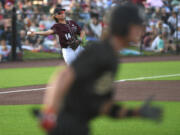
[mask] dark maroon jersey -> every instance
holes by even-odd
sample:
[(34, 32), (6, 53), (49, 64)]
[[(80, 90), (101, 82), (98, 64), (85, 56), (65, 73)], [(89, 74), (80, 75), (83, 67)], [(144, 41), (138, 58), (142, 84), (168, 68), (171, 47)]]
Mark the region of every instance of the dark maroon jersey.
[(58, 23), (53, 25), (51, 28), (54, 32), (55, 35), (56, 33), (59, 37), (60, 46), (63, 48), (67, 48), (68, 46), (68, 42), (72, 40), (74, 38), (75, 38), (77, 39), (77, 35), (80, 35), (81, 28), (73, 21), (71, 19), (69, 22), (68, 20), (66, 24), (64, 24)]

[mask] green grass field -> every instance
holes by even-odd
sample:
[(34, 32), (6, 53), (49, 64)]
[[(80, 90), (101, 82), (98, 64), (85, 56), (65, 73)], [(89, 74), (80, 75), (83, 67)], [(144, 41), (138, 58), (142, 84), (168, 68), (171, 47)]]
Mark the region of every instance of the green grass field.
[[(164, 119), (162, 123), (155, 123), (151, 121), (139, 119), (128, 119), (120, 120), (120, 121), (105, 117), (103, 117), (96, 119), (91, 122), (92, 131), (93, 135), (147, 135), (179, 135), (180, 133), (180, 127), (179, 129), (180, 123), (180, 110), (179, 105), (180, 107), (180, 102), (155, 102), (155, 104), (164, 108), (165, 110)], [(39, 127), (37, 122), (35, 118), (30, 113), (32, 108), (37, 107), (37, 105), (18, 105), (14, 106), (0, 106), (0, 135), (43, 135), (44, 133)], [(136, 106), (141, 104), (141, 102), (124, 102), (125, 105), (132, 106)]]
[(58, 53), (54, 53), (42, 52), (36, 52), (26, 51), (25, 49), (23, 57), (24, 60), (29, 60), (38, 59), (36, 58), (41, 59), (58, 59), (63, 57)]
[[(39, 68), (25, 68), (5, 69), (0, 69), (0, 76), (1, 74), (0, 81), (0, 88), (14, 87), (19, 86), (35, 85), (42, 84), (46, 84), (49, 78), (53, 72), (56, 68), (54, 67), (41, 67)], [(134, 63), (130, 63), (122, 64), (118, 71), (116, 78), (116, 80), (125, 79), (135, 78), (140, 77), (149, 77), (154, 76), (165, 75), (180, 74), (179, 66), (180, 68), (180, 62), (178, 61), (174, 61), (172, 62), (154, 62)], [(159, 78), (151, 79), (147, 79), (150, 80), (180, 80), (180, 75), (179, 76), (171, 77), (166, 77), (158, 79)]]
[[(110, 119), (105, 117), (102, 117), (92, 121), (92, 131), (93, 135), (145, 135), (180, 135), (180, 102), (156, 102), (154, 103), (164, 108), (165, 113), (163, 122), (160, 124), (154, 123), (150, 121), (144, 121), (140, 119), (123, 120), (119, 121)], [(12, 106), (0, 106), (0, 135), (30, 135), (34, 134), (38, 135), (42, 135), (44, 134), (38, 127), (36, 120), (32, 116), (30, 112), (32, 107), (37, 107), (40, 105), (14, 105)], [(164, 75), (178, 75), (173, 77), (168, 77), (149, 79), (147, 80), (180, 80), (180, 71), (179, 69), (180, 65), (180, 61), (175, 61), (171, 62), (152, 62), (136, 63), (132, 63), (122, 64), (116, 76), (116, 80), (125, 79), (129, 79), (141, 77), (148, 77)], [(6, 69), (0, 69), (0, 88), (6, 88), (11, 87), (31, 85), (46, 84), (50, 76), (56, 68), (54, 67), (43, 67), (39, 68), (28, 68)], [(140, 105), (142, 102), (130, 102), (125, 102), (123, 103), (129, 106), (133, 106)]]

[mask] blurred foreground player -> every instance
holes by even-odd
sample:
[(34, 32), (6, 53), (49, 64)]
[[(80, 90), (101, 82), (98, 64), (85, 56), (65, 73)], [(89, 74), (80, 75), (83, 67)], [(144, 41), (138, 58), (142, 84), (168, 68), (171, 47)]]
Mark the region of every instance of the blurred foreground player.
[(62, 7), (58, 7), (54, 10), (54, 14), (53, 17), (56, 22), (49, 30), (45, 31), (36, 32), (32, 31), (28, 31), (27, 35), (31, 36), (38, 35), (42, 35), (46, 36), (49, 35), (54, 34), (58, 35), (61, 48), (62, 48), (62, 52), (64, 60), (65, 60), (66, 64), (70, 65), (72, 62), (78, 55), (83, 49), (82, 45), (81, 47), (80, 45), (81, 41), (83, 38), (85, 34), (81, 29), (77, 23), (71, 20), (66, 20), (65, 9), (61, 8)]
[(82, 52), (72, 64), (73, 65), (65, 67), (62, 72), (57, 72), (49, 85), (48, 89), (45, 94), (44, 101), (44, 107), (41, 111), (39, 119), (42, 127), (46, 130), (49, 135), (90, 135), (89, 130), (89, 121), (98, 116), (102, 115), (106, 115), (116, 119), (126, 118), (133, 117), (138, 117), (145, 118), (153, 120), (160, 120), (162, 111), (160, 108), (156, 107), (150, 105), (150, 99), (143, 105), (139, 107), (135, 108), (127, 108), (120, 105), (116, 105), (113, 101), (112, 97), (114, 89), (113, 86), (113, 80), (116, 73), (118, 61), (118, 54), (119, 50), (123, 48), (128, 46), (129, 42), (136, 42), (140, 40), (142, 29), (141, 25), (143, 21), (143, 19), (140, 14), (138, 8), (132, 5), (124, 5), (115, 7), (110, 16), (109, 29), (110, 36), (108, 41), (100, 41), (90, 45)]

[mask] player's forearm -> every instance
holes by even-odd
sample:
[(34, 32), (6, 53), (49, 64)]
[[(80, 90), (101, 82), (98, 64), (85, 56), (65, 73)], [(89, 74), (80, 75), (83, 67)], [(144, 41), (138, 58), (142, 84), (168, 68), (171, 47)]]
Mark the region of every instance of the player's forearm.
[(85, 31), (83, 29), (80, 34), (80, 38), (83, 39), (85, 36)]
[(33, 32), (35, 31), (28, 31), (27, 34), (29, 36), (41, 35), (45, 36), (49, 35), (54, 34), (54, 31), (51, 29), (47, 31)]
[(52, 80), (52, 81), (49, 86), (48, 90), (46, 91), (45, 96), (43, 101), (45, 108), (52, 108), (55, 113), (57, 114), (60, 108), (63, 103), (62, 103), (64, 99), (64, 97), (69, 89), (69, 88), (71, 85), (74, 79), (74, 77), (71, 69), (67, 68), (62, 71), (59, 72), (61, 73), (56, 73), (56, 75)]
[(40, 35), (45, 36), (52, 34), (51, 33), (47, 31), (38, 31), (40, 32), (35, 32), (36, 35)]
[(122, 118), (135, 117), (139, 117), (140, 116), (139, 111), (139, 110), (140, 109), (136, 108), (131, 109), (122, 107), (120, 111), (118, 112), (117, 116), (118, 118)]
[(117, 105), (115, 104), (111, 101), (106, 103), (101, 107), (100, 113), (103, 115), (107, 115), (111, 117), (118, 118), (124, 118), (131, 117), (135, 117), (139, 116), (139, 110), (138, 108), (130, 109), (126, 108), (123, 106)]

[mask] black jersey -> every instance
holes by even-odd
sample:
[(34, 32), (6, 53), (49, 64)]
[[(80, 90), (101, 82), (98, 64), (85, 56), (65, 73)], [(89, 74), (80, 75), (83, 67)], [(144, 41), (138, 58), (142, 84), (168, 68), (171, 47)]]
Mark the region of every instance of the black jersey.
[(75, 72), (75, 80), (67, 95), (66, 96), (64, 103), (64, 111), (71, 113), (74, 115), (80, 116), (82, 118), (86, 120), (88, 120), (98, 115), (99, 107), (106, 101), (111, 99), (112, 98), (113, 88), (113, 82), (117, 67), (117, 58), (113, 49), (112, 46), (107, 43), (99, 41), (89, 45), (84, 50), (71, 65), (73, 68)]

